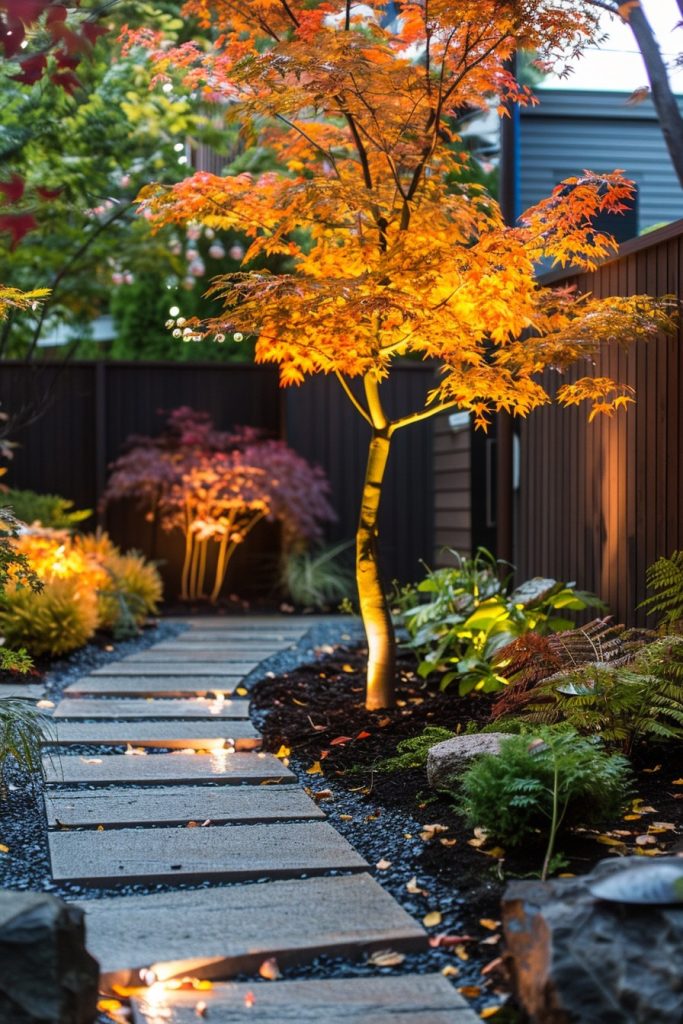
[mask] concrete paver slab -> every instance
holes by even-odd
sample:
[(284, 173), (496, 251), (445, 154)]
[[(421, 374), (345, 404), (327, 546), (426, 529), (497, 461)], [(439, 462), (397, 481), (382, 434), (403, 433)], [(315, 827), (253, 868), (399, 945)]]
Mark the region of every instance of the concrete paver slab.
[(214, 824), (260, 822), (294, 819), (324, 819), (324, 812), (306, 793), (294, 786), (176, 786), (163, 788), (147, 787), (143, 789), (119, 787), (114, 790), (65, 790), (48, 791), (44, 798), (49, 826), (92, 827), (98, 826), (179, 825), (194, 821), (200, 825), (207, 820)]
[(91, 831), (61, 831), (49, 833), (48, 840), (54, 880), (97, 886), (105, 886), (135, 882), (241, 881), (259, 878), (284, 878), (323, 873), (332, 870), (363, 870), (368, 864), (333, 827), (325, 822), (296, 823), (292, 822), (244, 825)]
[(47, 784), (130, 785), (177, 785), (211, 783), (243, 783), (258, 784), (264, 781), (294, 783), (297, 778), (272, 755), (252, 753), (230, 753), (222, 750), (209, 754), (186, 755), (182, 752), (137, 756), (121, 754), (105, 754), (93, 757), (70, 755), (62, 757), (44, 757), (43, 770)]

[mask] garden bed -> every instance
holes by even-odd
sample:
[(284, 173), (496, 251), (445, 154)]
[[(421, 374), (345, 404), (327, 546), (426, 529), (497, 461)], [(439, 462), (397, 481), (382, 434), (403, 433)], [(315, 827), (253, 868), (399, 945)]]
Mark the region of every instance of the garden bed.
[[(396, 709), (369, 713), (363, 705), (363, 675), (367, 654), (362, 647), (339, 647), (322, 660), (257, 684), (252, 695), (254, 717), (264, 736), (265, 749), (276, 752), (288, 747), (290, 766), (321, 803), (334, 826), (377, 868), (376, 877), (414, 915), (424, 920), (435, 946), (416, 969), (439, 970), (445, 967), (457, 986), (473, 999), (477, 1009), (491, 1005), (506, 989), (504, 973), (497, 962), (500, 947), (499, 902), (508, 879), (538, 876), (543, 857), (545, 841), (500, 853), (491, 842), (482, 842), (454, 808), (453, 800), (430, 790), (424, 768), (379, 771), (380, 762), (395, 755), (398, 743), (436, 725), (461, 733), (473, 720), (480, 727), (488, 722), (493, 697), (485, 695), (459, 697), (454, 689), (441, 694), (433, 683), (418, 678), (411, 654), (400, 655)], [(566, 860), (565, 873), (586, 874), (602, 857), (638, 853), (654, 856), (682, 849), (681, 830), (683, 788), (673, 785), (677, 770), (665, 746), (642, 744), (633, 755), (633, 798), (640, 815), (603, 822), (599, 829), (563, 834), (558, 845)], [(643, 846), (636, 842), (655, 821), (671, 826), (653, 834)]]

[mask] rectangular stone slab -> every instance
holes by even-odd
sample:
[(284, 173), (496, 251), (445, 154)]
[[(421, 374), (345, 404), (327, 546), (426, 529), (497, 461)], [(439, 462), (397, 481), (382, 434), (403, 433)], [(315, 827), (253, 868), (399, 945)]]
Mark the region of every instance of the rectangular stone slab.
[(293, 819), (324, 819), (324, 813), (317, 804), (296, 786), (189, 786), (179, 787), (132, 789), (120, 787), (112, 791), (71, 790), (47, 791), (44, 796), (48, 825), (55, 828), (58, 823), (73, 827), (160, 825), (182, 825), (194, 820), (201, 823), (209, 819), (213, 824), (259, 822)]
[(364, 874), (307, 879), (77, 901), (86, 914), (87, 949), (97, 958), (106, 982), (125, 984), (138, 981), (140, 970), (152, 969), (160, 980), (189, 975), (219, 980), (257, 969), (266, 957), (276, 957), (281, 966), (308, 961), (319, 955), (358, 955), (372, 949), (420, 950), (427, 948), (427, 934), (372, 877)]
[(240, 682), (240, 677), (230, 677), (226, 675), (219, 675), (192, 679), (179, 676), (127, 676), (84, 676), (67, 687), (64, 692), (67, 696), (85, 696), (89, 695), (131, 697), (178, 697), (182, 698), (204, 696), (220, 693), (230, 696)]
[(249, 700), (236, 698), (228, 698), (222, 701), (210, 698), (182, 699), (145, 699), (141, 698), (119, 699), (98, 699), (94, 697), (89, 699), (64, 699), (58, 704), (53, 713), (53, 718), (82, 719), (177, 719), (236, 720), (249, 718)]
[(151, 992), (147, 1000), (143, 997), (132, 1000), (134, 1024), (159, 1024), (159, 1008), (164, 1009), (163, 1024), (198, 1024), (197, 1004), (201, 1002), (206, 1006), (205, 1017), (212, 1024), (287, 1024), (427, 1024), (475, 1024), (481, 1020), (442, 975), (431, 974), (282, 981), (271, 983), (222, 983), (207, 991), (189, 991)]
[(123, 661), (110, 664), (98, 669), (93, 670), (92, 675), (98, 677), (103, 676), (107, 677), (128, 676), (139, 678), (143, 678), (152, 676), (201, 678), (208, 677), (215, 680), (238, 679), (252, 671), (260, 659), (246, 661), (232, 662), (229, 668), (222, 672), (218, 671), (216, 666), (203, 664), (199, 661), (192, 663), (180, 663), (174, 659), (170, 661), (135, 663), (127, 663)]
[(100, 785), (121, 784), (144, 785), (177, 785), (209, 783), (243, 783), (258, 784), (265, 780), (292, 783), (296, 781), (294, 774), (271, 755), (251, 753), (227, 753), (220, 751), (213, 754), (151, 754), (144, 756), (117, 754), (104, 754), (93, 757), (83, 757), (75, 755), (43, 757), (43, 770), (47, 784), (77, 784)]
[(325, 822), (277, 823), (186, 828), (128, 829), (97, 831), (62, 831), (48, 833), (53, 879), (95, 886), (105, 886), (138, 882), (242, 881), (259, 878), (284, 878), (322, 873), (332, 870), (363, 870), (368, 864), (333, 827)]
[(102, 746), (124, 746), (128, 744), (141, 747), (212, 749), (232, 745), (238, 750), (254, 750), (261, 746), (261, 736), (249, 721), (222, 721), (214, 718), (214, 721), (142, 721), (71, 722), (54, 720), (43, 741), (47, 746), (82, 744)]
[[(150, 663), (202, 664), (209, 663), (225, 663), (226, 671), (230, 671), (230, 666), (236, 662), (244, 662), (248, 656), (252, 656), (260, 661), (282, 650), (281, 645), (275, 648), (253, 647), (236, 649), (231, 645), (226, 645), (224, 649), (207, 648), (193, 649), (187, 646), (159, 649), (155, 648), (142, 654), (131, 655), (123, 659), (121, 663), (143, 665)], [(221, 671), (215, 666), (213, 671)]]

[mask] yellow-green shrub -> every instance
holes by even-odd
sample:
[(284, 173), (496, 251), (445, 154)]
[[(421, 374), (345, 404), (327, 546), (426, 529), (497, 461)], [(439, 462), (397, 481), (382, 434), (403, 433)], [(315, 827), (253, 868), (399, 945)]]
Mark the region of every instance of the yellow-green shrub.
[(145, 562), (143, 556), (133, 551), (126, 554), (109, 554), (102, 564), (109, 577), (109, 585), (100, 591), (98, 597), (99, 627), (110, 630), (119, 635), (133, 630), (144, 622), (148, 615), (156, 613), (162, 598), (163, 588), (160, 574), (153, 564)]
[(11, 587), (6, 591), (4, 603), (0, 608), (0, 632), (10, 647), (25, 647), (32, 656), (48, 655), (53, 656), (63, 655), (86, 644), (93, 635), (98, 625), (97, 598), (95, 592), (84, 586), (78, 578), (55, 578), (46, 584), (41, 592), (35, 593), (25, 587)]

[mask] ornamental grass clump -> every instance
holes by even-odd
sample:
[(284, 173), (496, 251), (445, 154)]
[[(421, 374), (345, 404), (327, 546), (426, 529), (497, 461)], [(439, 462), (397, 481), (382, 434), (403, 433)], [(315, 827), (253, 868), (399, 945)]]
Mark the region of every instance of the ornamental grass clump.
[(209, 414), (182, 407), (169, 414), (164, 431), (157, 437), (130, 437), (127, 451), (114, 463), (102, 504), (132, 497), (142, 509), (147, 519), (169, 532), (178, 531), (183, 534), (185, 550), (180, 596), (182, 600), (209, 599), (213, 604), (218, 600), (234, 553), (262, 519), (281, 523), (285, 550), (293, 551), (322, 538), (322, 523), (336, 518), (328, 500), (330, 488), (323, 471), (307, 462), (281, 441), (264, 439), (256, 430), (241, 427), (233, 432), (217, 431)]
[(629, 762), (621, 755), (607, 753), (597, 737), (582, 738), (573, 730), (542, 727), (533, 735), (511, 736), (503, 741), (499, 755), (487, 755), (477, 758), (461, 779), (461, 806), (470, 824), (482, 828), (490, 836), (510, 846), (519, 846), (541, 834), (547, 835), (547, 845), (541, 876), (545, 879), (551, 867), (557, 835), (563, 825), (591, 825), (620, 812), (627, 800), (629, 789)]

